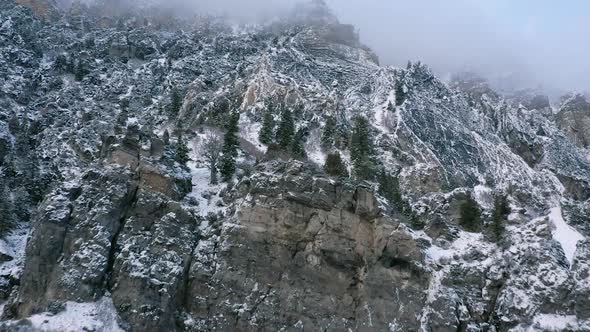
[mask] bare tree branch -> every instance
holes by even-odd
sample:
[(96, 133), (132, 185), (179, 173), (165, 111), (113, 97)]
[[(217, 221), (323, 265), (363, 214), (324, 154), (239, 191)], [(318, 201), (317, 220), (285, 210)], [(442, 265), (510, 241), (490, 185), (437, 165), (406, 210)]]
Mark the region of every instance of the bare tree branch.
[(212, 131), (207, 131), (206, 135), (201, 144), (201, 149), (203, 156), (207, 163), (209, 169), (211, 173), (211, 177), (210, 184), (217, 184), (217, 166), (219, 159), (221, 155), (223, 145), (223, 141), (220, 135)]

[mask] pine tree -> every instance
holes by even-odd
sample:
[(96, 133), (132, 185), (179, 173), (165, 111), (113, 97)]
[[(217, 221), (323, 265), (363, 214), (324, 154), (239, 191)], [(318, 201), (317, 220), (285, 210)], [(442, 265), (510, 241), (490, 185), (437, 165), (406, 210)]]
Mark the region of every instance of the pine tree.
[(13, 151), (9, 151), (3, 160), (2, 165), (3, 176), (7, 179), (12, 179), (13, 181), (16, 177), (18, 173), (15, 164), (15, 155)]
[(374, 153), (372, 137), (369, 122), (365, 117), (360, 116), (356, 117), (351, 139), (350, 153), (354, 168), (355, 176), (359, 179), (364, 180), (368, 180), (372, 178), (374, 174)]
[(354, 121), (355, 121), (351, 139), (351, 145), (350, 149), (351, 153), (351, 158), (354, 160), (360, 159), (365, 156), (373, 155), (373, 146), (370, 128), (368, 120), (362, 116), (357, 116)]
[(332, 176), (343, 177), (347, 177), (349, 176), (347, 168), (338, 151), (328, 154), (326, 158), (324, 166), (324, 170), (328, 175)]
[(63, 70), (66, 69), (67, 65), (67, 59), (64, 54), (59, 54), (56, 58), (54, 63), (54, 67), (59, 70)]
[(404, 102), (406, 98), (406, 95), (404, 89), (403, 83), (399, 80), (397, 80), (395, 84), (395, 100), (396, 106), (401, 106)]
[(8, 121), (8, 127), (11, 133), (15, 134), (16, 133), (21, 130), (20, 129), (21, 127), (20, 122), (16, 113), (14, 113), (10, 118)]
[(30, 176), (27, 180), (26, 188), (33, 202), (38, 203), (44, 198), (46, 189), (50, 186), (52, 178), (47, 174), (41, 173), (41, 167), (36, 153), (34, 151), (30, 153), (28, 162), (30, 170)]
[(275, 126), (272, 112), (271, 110), (267, 110), (263, 115), (263, 119), (262, 126), (259, 133), (259, 141), (264, 144), (268, 145), (272, 143), (273, 143), (273, 139), (274, 127)]
[(165, 130), (163, 136), (163, 140), (166, 145), (170, 144), (170, 135), (168, 131), (169, 130)]
[(236, 159), (238, 154), (239, 140), (237, 135), (239, 128), (239, 122), (240, 112), (233, 112), (230, 116), (226, 129), (226, 132), (224, 136), (223, 150), (223, 155), (221, 159), (221, 163), (220, 170), (222, 178), (225, 182), (229, 182), (232, 178), (236, 171)]
[(498, 243), (501, 240), (505, 230), (505, 222), (507, 218), (511, 211), (506, 195), (496, 195), (494, 201), (494, 206), (492, 214), (492, 227), (495, 239)]
[(174, 159), (179, 163), (184, 166), (191, 160), (189, 156), (189, 149), (186, 144), (182, 136), (180, 136), (174, 148)]
[(342, 125), (338, 125), (336, 128), (334, 140), (334, 146), (340, 150), (349, 149), (350, 137), (349, 129)]
[(461, 205), (460, 210), (460, 225), (464, 227), (465, 230), (472, 232), (478, 232), (481, 228), (481, 211), (479, 206), (475, 199), (470, 195), (465, 202)]
[(4, 183), (0, 180), (0, 236), (2, 236), (11, 229), (14, 223), (14, 216), (12, 203), (9, 198), (7, 189)]
[(170, 112), (172, 116), (176, 116), (179, 113), (182, 106), (182, 98), (180, 93), (176, 87), (172, 88), (170, 98), (171, 102), (170, 107)]
[(304, 148), (308, 133), (306, 128), (300, 128), (296, 133), (293, 139), (292, 145), (291, 147), (291, 151), (294, 157), (299, 158), (305, 158), (306, 156), (305, 146)]
[(85, 70), (84, 66), (82, 62), (83, 61), (78, 61), (75, 67), (74, 68), (74, 76), (76, 81), (82, 81), (86, 73)]
[(396, 176), (391, 175), (383, 169), (381, 169), (378, 175), (379, 191), (378, 189), (379, 194), (388, 200), (392, 204), (399, 208), (403, 205), (403, 201), (402, 196), (400, 191), (399, 180)]
[(295, 127), (291, 111), (285, 108), (281, 114), (281, 118), (278, 129), (276, 134), (276, 138), (278, 143), (280, 147), (286, 150), (290, 148), (292, 143), (295, 132)]
[(326, 120), (325, 126), (324, 127), (322, 131), (321, 140), (321, 147), (326, 151), (330, 150), (335, 144), (335, 137), (337, 128), (336, 127), (336, 122), (334, 118), (334, 117), (329, 116)]
[(65, 71), (69, 73), (74, 74), (76, 69), (76, 64), (73, 58), (74, 57), (70, 57), (69, 62), (68, 60), (65, 69)]

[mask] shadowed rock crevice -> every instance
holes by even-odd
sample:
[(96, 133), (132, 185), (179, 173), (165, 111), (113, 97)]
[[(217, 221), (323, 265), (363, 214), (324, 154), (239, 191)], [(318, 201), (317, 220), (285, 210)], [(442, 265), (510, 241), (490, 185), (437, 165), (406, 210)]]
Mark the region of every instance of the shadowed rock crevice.
[(129, 201), (125, 204), (127, 208), (118, 223), (118, 227), (113, 236), (109, 250), (107, 264), (104, 276), (104, 282), (105, 288), (111, 288), (112, 284), (112, 276), (115, 259), (117, 252), (120, 250), (118, 241), (121, 233), (125, 226), (125, 224), (133, 207), (136, 203), (137, 198), (137, 194), (139, 190), (139, 185), (136, 185), (132, 190), (133, 192), (130, 197)]

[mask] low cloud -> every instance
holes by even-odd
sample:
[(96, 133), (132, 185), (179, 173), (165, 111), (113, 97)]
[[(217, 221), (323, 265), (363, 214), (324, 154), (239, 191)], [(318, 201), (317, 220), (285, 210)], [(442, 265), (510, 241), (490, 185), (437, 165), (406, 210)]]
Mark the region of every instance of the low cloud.
[[(475, 71), (507, 88), (537, 87), (541, 86), (553, 92), (571, 90), (590, 90), (590, 45), (587, 41), (590, 30), (590, 18), (584, 9), (590, 10), (590, 5), (580, 2), (568, 6), (545, 0), (524, 0), (520, 1), (504, 0), (455, 0), (451, 1), (429, 0), (325, 0), (343, 23), (350, 23), (356, 26), (363, 42), (375, 50), (384, 65), (404, 66), (408, 60), (419, 60), (429, 65), (443, 78), (460, 71)], [(160, 1), (164, 5), (181, 9), (227, 16), (244, 21), (266, 19), (280, 15), (300, 1), (291, 0), (126, 0), (142, 4)], [(120, 3), (120, 0), (97, 0)]]

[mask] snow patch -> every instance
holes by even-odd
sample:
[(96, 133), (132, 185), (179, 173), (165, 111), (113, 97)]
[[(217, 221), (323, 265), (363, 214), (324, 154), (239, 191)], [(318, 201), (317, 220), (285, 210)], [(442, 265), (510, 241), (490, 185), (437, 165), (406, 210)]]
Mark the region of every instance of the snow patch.
[(576, 329), (577, 325), (577, 318), (573, 315), (563, 316), (552, 314), (538, 314), (534, 319), (534, 326), (539, 328), (545, 331), (564, 331), (570, 329)]
[(558, 241), (561, 245), (561, 246), (570, 265), (571, 266), (574, 256), (576, 249), (577, 242), (586, 239), (581, 234), (572, 227), (567, 224), (563, 219), (562, 210), (560, 206), (550, 209), (549, 220), (553, 223), (554, 227), (553, 232), (552, 232), (554, 240)]
[(456, 255), (460, 255), (463, 253), (467, 252), (468, 248), (475, 247), (481, 248), (482, 246), (483, 235), (479, 233), (473, 233), (461, 231), (459, 238), (454, 241), (448, 249), (444, 249), (437, 246), (433, 245), (426, 250), (427, 257), (431, 259), (432, 261), (437, 262), (442, 259), (447, 258), (452, 258)]
[(131, 117), (127, 119), (126, 123), (126, 127), (128, 127), (132, 126), (139, 125), (139, 119), (136, 117)]
[(30, 230), (29, 227), (15, 230), (0, 240), (0, 253), (13, 258), (11, 260), (6, 262), (0, 263), (0, 276), (11, 276), (15, 278), (19, 277), (22, 270), (22, 264), (24, 261), (25, 250), (28, 236)]
[(493, 192), (492, 188), (489, 187), (485, 185), (479, 184), (474, 187), (474, 193), (475, 199), (481, 207), (488, 208), (486, 209), (492, 208), (493, 204), (492, 200)]
[[(110, 297), (104, 297), (96, 302), (86, 303), (66, 302), (66, 310), (54, 315), (50, 313), (43, 313), (34, 315), (28, 318), (34, 330), (49, 332), (71, 332), (84, 331), (107, 332), (121, 332), (125, 331), (117, 324), (118, 315)], [(7, 322), (7, 327), (16, 326), (17, 321)]]
[(526, 326), (524, 327), (521, 325), (510, 330), (512, 332), (528, 332), (543, 331), (548, 332), (571, 331), (583, 330), (584, 328), (581, 326), (583, 322), (578, 321), (575, 315), (540, 314), (539, 314), (534, 317), (533, 322), (530, 326)]

